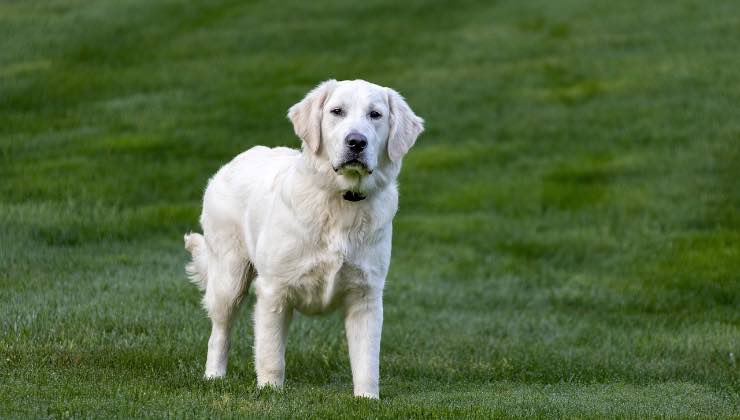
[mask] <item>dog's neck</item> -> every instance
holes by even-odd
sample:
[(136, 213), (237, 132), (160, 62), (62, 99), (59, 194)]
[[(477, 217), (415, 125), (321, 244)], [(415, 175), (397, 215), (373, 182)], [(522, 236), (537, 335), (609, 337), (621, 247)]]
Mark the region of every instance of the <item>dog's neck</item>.
[[(397, 209), (398, 195), (395, 182), (389, 178), (397, 173), (398, 167), (382, 167), (373, 172), (374, 182), (373, 189), (360, 193), (353, 189), (342, 189), (335, 178), (335, 173), (328, 164), (324, 167), (304, 154), (293, 168), (292, 173), (283, 179), (286, 187), (281, 189), (281, 197), (293, 210), (297, 219), (307, 224), (320, 226), (327, 223), (354, 232), (371, 232), (391, 221)], [(326, 215), (332, 215), (333, 220), (323, 220)], [(369, 224), (365, 227), (358, 226), (360, 222)]]
[(400, 169), (400, 163), (385, 162), (374, 171), (371, 176), (373, 177), (370, 189), (363, 191), (358, 191), (353, 188), (343, 188), (335, 178), (336, 174), (331, 165), (316, 158), (310, 150), (304, 147), (301, 152), (300, 163), (298, 166), (298, 171), (311, 179), (311, 184), (318, 187), (331, 198), (336, 196), (336, 199), (349, 205), (355, 203), (372, 201), (372, 198), (388, 188), (389, 185), (395, 185), (394, 180)]
[(363, 193), (351, 191), (346, 191), (342, 194), (342, 198), (347, 201), (354, 202), (360, 201), (365, 199), (368, 197)]
[(333, 197), (348, 204), (366, 200), (373, 193), (366, 191), (357, 191), (354, 187), (346, 188), (336, 177), (338, 176), (329, 164), (325, 165), (310, 155), (311, 151), (304, 149), (301, 154), (300, 163), (297, 168), (299, 172), (309, 179), (311, 184), (318, 187), (330, 199)]

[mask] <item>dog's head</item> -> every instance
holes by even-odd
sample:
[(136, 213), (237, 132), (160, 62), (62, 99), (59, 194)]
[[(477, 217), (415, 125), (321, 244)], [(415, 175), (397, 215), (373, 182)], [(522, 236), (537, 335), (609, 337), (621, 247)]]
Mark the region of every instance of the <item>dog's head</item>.
[(361, 80), (347, 81), (328, 80), (322, 83), (314, 89), (301, 101), (289, 109), (288, 118), (292, 121), (296, 135), (303, 141), (304, 154), (308, 155), (316, 168), (333, 178), (333, 183), (339, 190), (365, 193), (387, 183), (397, 175), (402, 157), (407, 153), (423, 130), (423, 120), (414, 114), (405, 101), (396, 91)]

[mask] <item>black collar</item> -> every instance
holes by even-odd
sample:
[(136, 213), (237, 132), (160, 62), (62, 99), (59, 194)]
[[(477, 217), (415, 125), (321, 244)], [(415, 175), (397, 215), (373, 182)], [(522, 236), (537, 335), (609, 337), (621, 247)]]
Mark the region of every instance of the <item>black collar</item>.
[(363, 200), (367, 197), (363, 194), (362, 193), (350, 191), (346, 191), (343, 195), (343, 199), (348, 201), (355, 202)]

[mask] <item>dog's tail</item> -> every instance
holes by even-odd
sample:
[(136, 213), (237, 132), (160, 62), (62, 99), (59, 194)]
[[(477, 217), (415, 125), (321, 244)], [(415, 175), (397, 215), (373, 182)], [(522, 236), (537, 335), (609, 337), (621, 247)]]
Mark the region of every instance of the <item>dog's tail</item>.
[(195, 233), (189, 233), (184, 236), (185, 248), (191, 253), (192, 261), (187, 264), (185, 269), (190, 281), (203, 291), (205, 291), (207, 283), (208, 251), (204, 238), (201, 234)]

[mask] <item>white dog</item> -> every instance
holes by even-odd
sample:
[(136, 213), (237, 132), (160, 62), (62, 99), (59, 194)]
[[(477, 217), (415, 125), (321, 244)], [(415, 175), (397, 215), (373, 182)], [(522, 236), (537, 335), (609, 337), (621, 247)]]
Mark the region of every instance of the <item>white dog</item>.
[(210, 180), (205, 193), (201, 218), (203, 235), (192, 233), (185, 236), (185, 246), (193, 256), (186, 269), (193, 281), (204, 290), (204, 305), (212, 322), (205, 372), (205, 378), (220, 378), (226, 374), (230, 329), (243, 296), (253, 280), (257, 298), (254, 311), (255, 361), (258, 387), (283, 385), (286, 333), (294, 310), (307, 314), (320, 314), (339, 308), (343, 311), (351, 363), (355, 396), (379, 398), (379, 354), (383, 314), (382, 293), (391, 255), (392, 220), (397, 210), (398, 196), (396, 182), (403, 158), (423, 130), (423, 122), (396, 91), (360, 80), (348, 81), (329, 80), (320, 84), (287, 112), (303, 149), (255, 147), (241, 154), (220, 169)]

